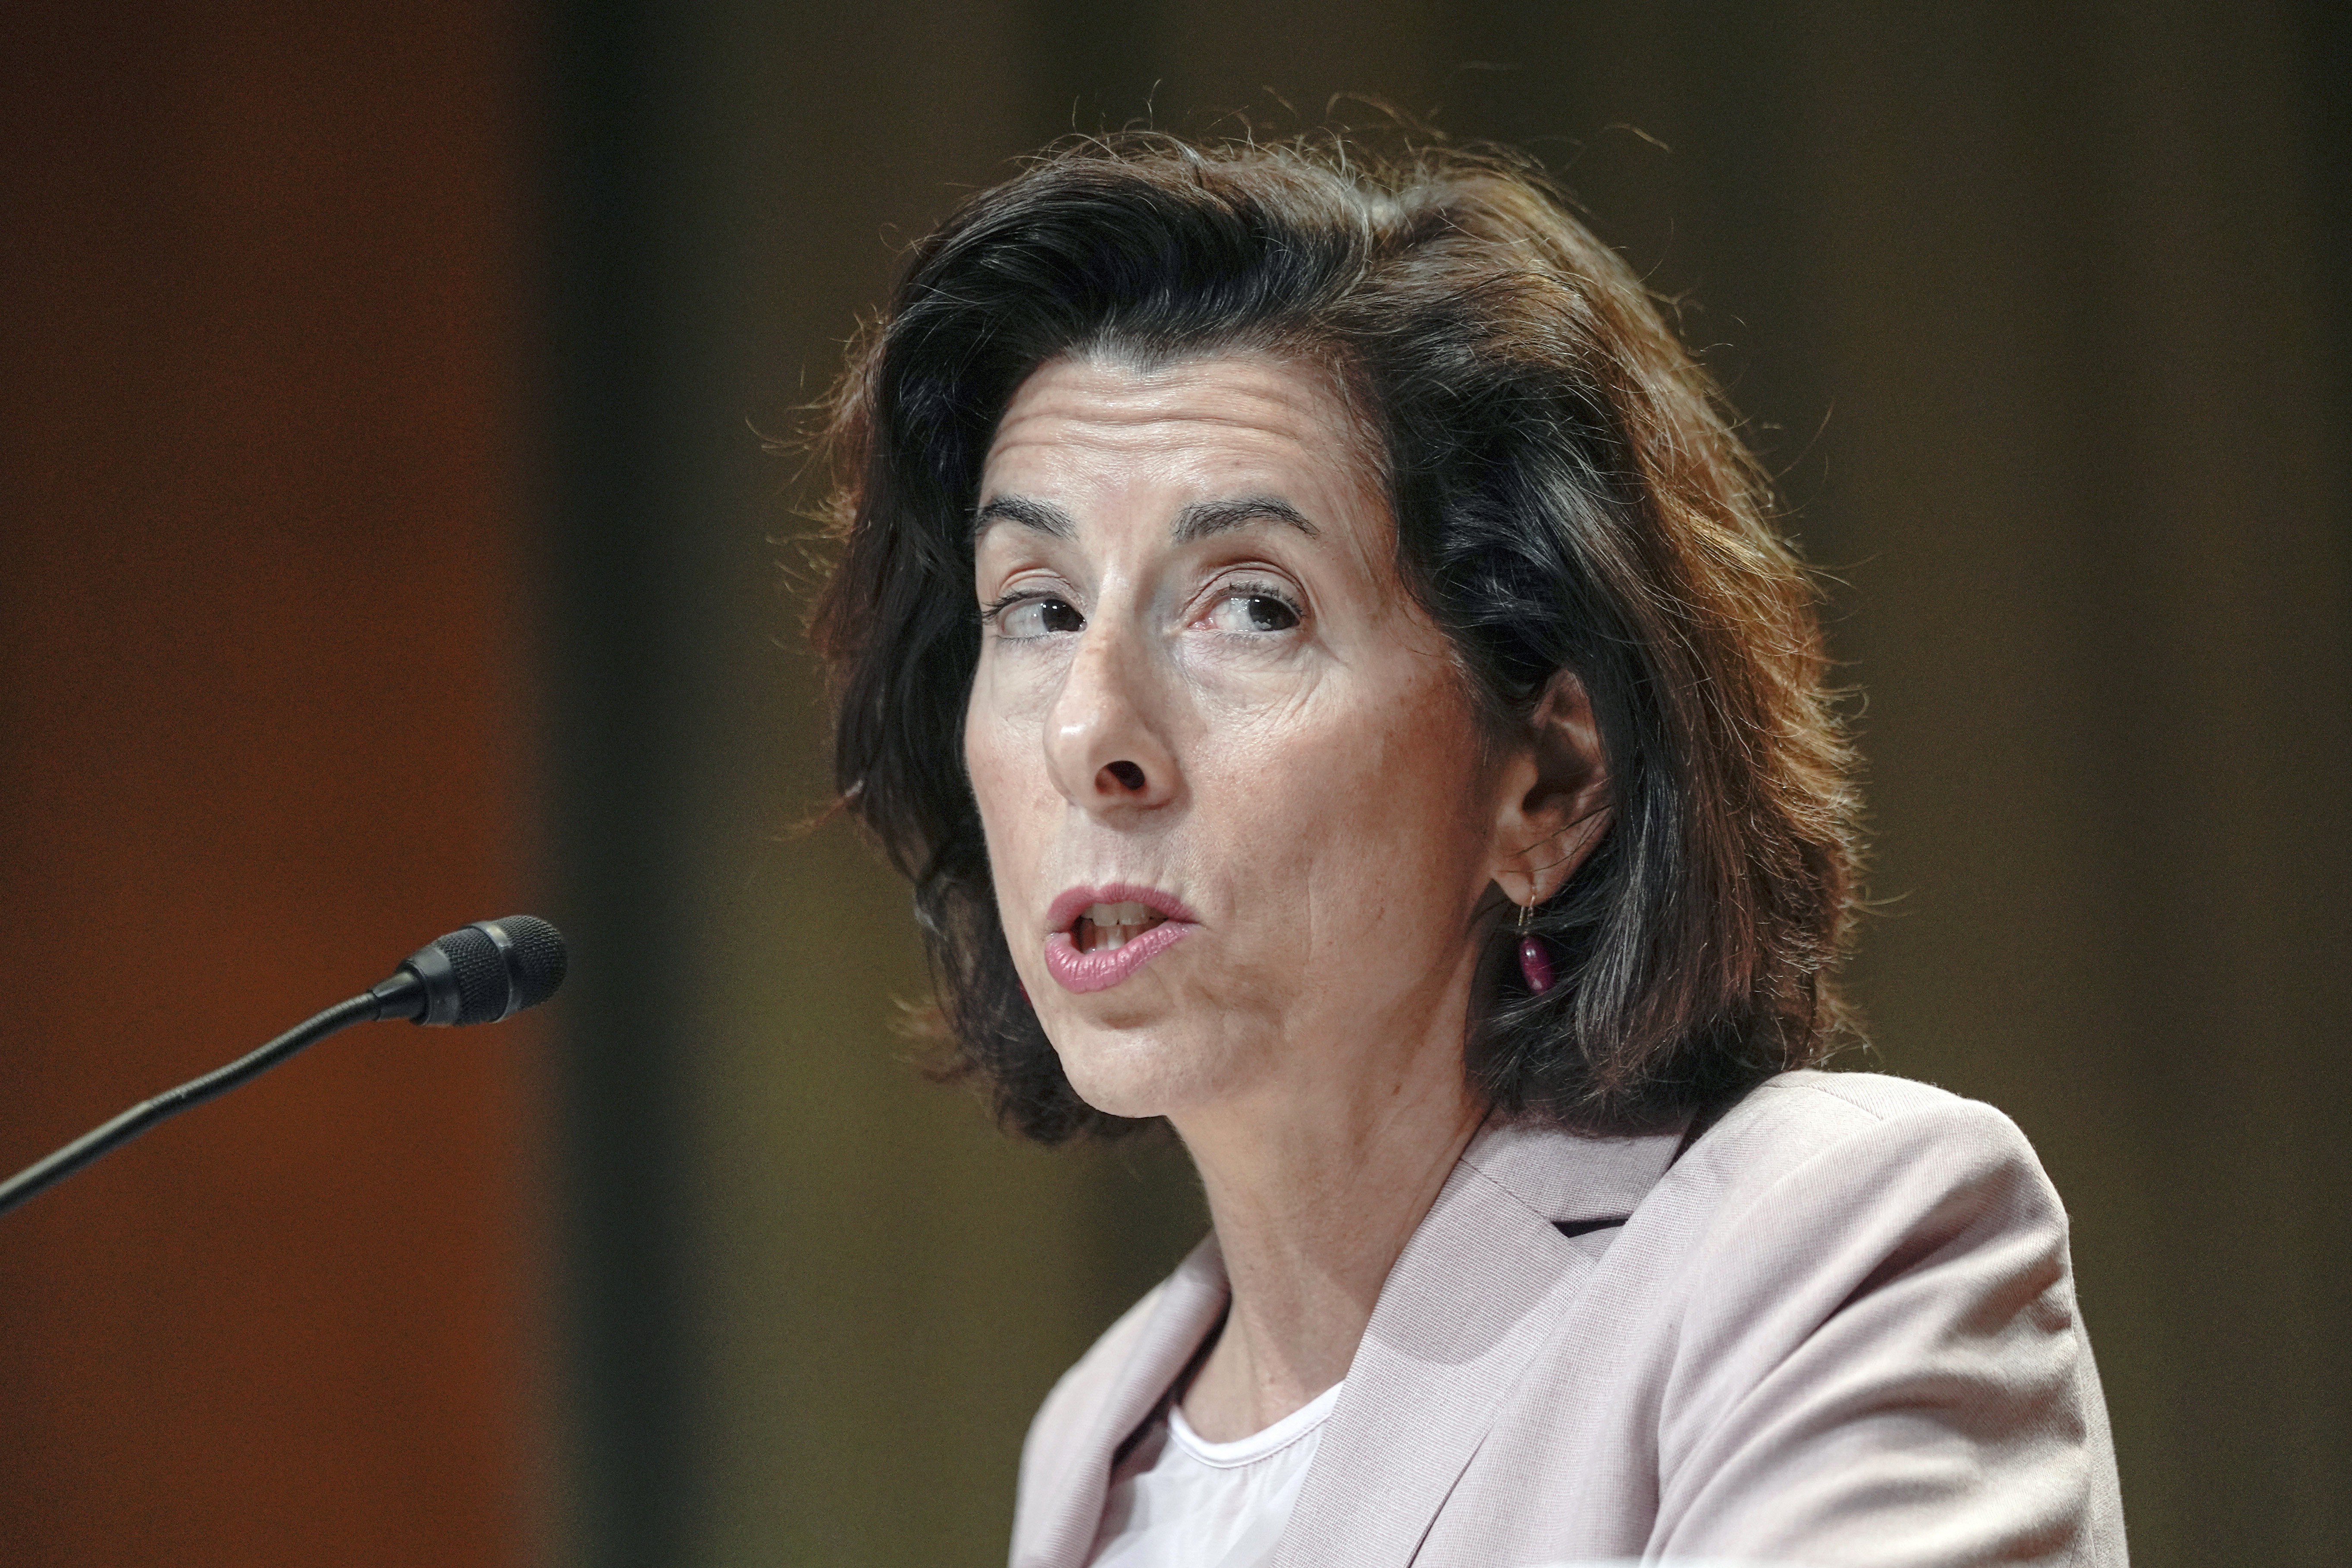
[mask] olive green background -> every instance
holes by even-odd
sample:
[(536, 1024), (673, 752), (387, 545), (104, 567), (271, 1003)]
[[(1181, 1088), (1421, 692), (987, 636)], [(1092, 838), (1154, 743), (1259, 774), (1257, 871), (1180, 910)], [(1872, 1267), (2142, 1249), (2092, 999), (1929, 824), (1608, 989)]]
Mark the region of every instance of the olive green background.
[(904, 889), (840, 824), (822, 825), (824, 721), (792, 576), (805, 481), (762, 440), (795, 430), (908, 240), (1026, 148), (1136, 117), (1192, 132), (1378, 120), (1351, 92), (1543, 154), (1679, 312), (1784, 482), (1793, 531), (1835, 579), (1832, 639), (1858, 700), (1875, 828), (1873, 916), (1853, 973), (1883, 1067), (1992, 1100), (2031, 1134), (2075, 1216), (2080, 1294), (2105, 1374), (2138, 1563), (2331, 1564), (2352, 1557), (2347, 1419), (2346, 887), (2352, 640), (2347, 589), (2345, 24), (2334, 7), (2298, 5), (1420, 3), (576, 4), (551, 12), (543, 41), (545, 646), (557, 913), (579, 949), (562, 1020), (568, 1275), (564, 1534), (550, 1556), (591, 1564), (976, 1564), (1002, 1560), (1019, 1434), (1050, 1381), (1203, 1223), (1181, 1154), (1166, 1147), (1045, 1152), (1003, 1140), (970, 1096), (919, 1082), (894, 1024), (925, 984)]

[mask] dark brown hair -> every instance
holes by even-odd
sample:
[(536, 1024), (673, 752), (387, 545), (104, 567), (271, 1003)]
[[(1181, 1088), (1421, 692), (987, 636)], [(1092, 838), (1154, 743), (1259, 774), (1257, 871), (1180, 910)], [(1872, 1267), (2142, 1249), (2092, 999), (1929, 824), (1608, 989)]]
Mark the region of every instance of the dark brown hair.
[(998, 417), (1022, 380), (1056, 355), (1100, 349), (1146, 360), (1256, 350), (1332, 369), (1344, 381), (1382, 453), (1403, 580), (1454, 642), (1476, 703), (1498, 738), (1524, 727), (1553, 671), (1573, 670), (1590, 691), (1611, 769), (1612, 817), (1600, 846), (1533, 922), (1557, 956), (1558, 984), (1532, 995), (1500, 957), (1483, 965), (1465, 1067), (1491, 1104), (1590, 1131), (1633, 1131), (1822, 1055), (1843, 1017), (1830, 975), (1848, 925), (1856, 848), (1850, 755), (1827, 695), (1814, 589), (1767, 519), (1768, 488), (1699, 370), (1625, 264), (1579, 224), (1530, 166), (1505, 153), (1422, 149), (1382, 163), (1338, 140), (1207, 146), (1144, 133), (1065, 146), (964, 203), (911, 253), (887, 311), (854, 348), (825, 429), (839, 557), (812, 627), (836, 684), (836, 787), (912, 883), (956, 1069), (984, 1078), (1007, 1124), (1045, 1142), (1130, 1126), (1079, 1100), (1018, 984), (999, 919), (980, 816), (962, 763), (961, 723), (980, 648), (970, 524)]

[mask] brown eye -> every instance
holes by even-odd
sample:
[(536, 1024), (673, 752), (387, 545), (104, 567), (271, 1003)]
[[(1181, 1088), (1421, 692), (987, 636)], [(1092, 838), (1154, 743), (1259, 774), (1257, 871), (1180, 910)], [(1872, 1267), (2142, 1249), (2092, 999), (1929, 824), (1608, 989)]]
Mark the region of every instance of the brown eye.
[(1085, 616), (1067, 602), (1048, 595), (1022, 600), (1003, 607), (999, 616), (1000, 635), (1012, 639), (1027, 639), (1062, 633), (1074, 633), (1084, 629)]
[(1229, 594), (1213, 607), (1208, 620), (1220, 631), (1243, 634), (1266, 634), (1289, 630), (1301, 624), (1298, 611), (1286, 601), (1271, 594), (1243, 591)]

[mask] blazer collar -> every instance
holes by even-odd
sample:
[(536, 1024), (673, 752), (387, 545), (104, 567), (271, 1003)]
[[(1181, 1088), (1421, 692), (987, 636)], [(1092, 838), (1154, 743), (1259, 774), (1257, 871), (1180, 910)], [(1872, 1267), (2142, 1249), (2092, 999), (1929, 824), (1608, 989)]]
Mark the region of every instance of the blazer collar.
[(1385, 1282), (1274, 1563), (1276, 1568), (1400, 1568), (1412, 1560), (1436, 1513), (1488, 1432), (1500, 1404), (1594, 1269), (1601, 1248), (1569, 1240), (1557, 1225), (1629, 1215), (1673, 1162), (1681, 1131), (1639, 1139), (1591, 1139), (1546, 1129), (1491, 1122), (1473, 1140)]
[(1035, 1552), (1023, 1561), (1033, 1568), (1082, 1568), (1099, 1531), (1113, 1461), (1122, 1444), (1150, 1415), (1224, 1313), (1230, 1290), (1214, 1233), (1202, 1241), (1161, 1286), (1131, 1351), (1114, 1374), (1069, 1462), (1060, 1469), (1060, 1485), (1048, 1506)]
[[(1591, 1273), (1600, 1248), (1570, 1241), (1555, 1224), (1628, 1215), (1674, 1160), (1680, 1130), (1645, 1139), (1595, 1139), (1492, 1121), (1475, 1136), (1386, 1280), (1275, 1561), (1276, 1568), (1381, 1568), (1409, 1563), (1443, 1501), (1486, 1436), (1500, 1402)], [(1168, 1279), (1065, 1466), (1026, 1563), (1037, 1568), (1081, 1568), (1097, 1535), (1116, 1451), (1156, 1407), (1224, 1312), (1230, 1291), (1214, 1235), (1203, 1240)]]

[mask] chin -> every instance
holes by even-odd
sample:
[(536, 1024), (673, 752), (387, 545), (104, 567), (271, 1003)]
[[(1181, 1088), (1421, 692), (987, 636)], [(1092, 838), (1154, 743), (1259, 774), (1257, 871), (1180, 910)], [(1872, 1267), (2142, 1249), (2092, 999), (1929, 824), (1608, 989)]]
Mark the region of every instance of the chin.
[(1234, 1074), (1219, 1053), (1160, 1031), (1112, 1031), (1081, 1026), (1048, 1030), (1071, 1086), (1087, 1104), (1106, 1114), (1136, 1120), (1176, 1115), (1229, 1092)]

